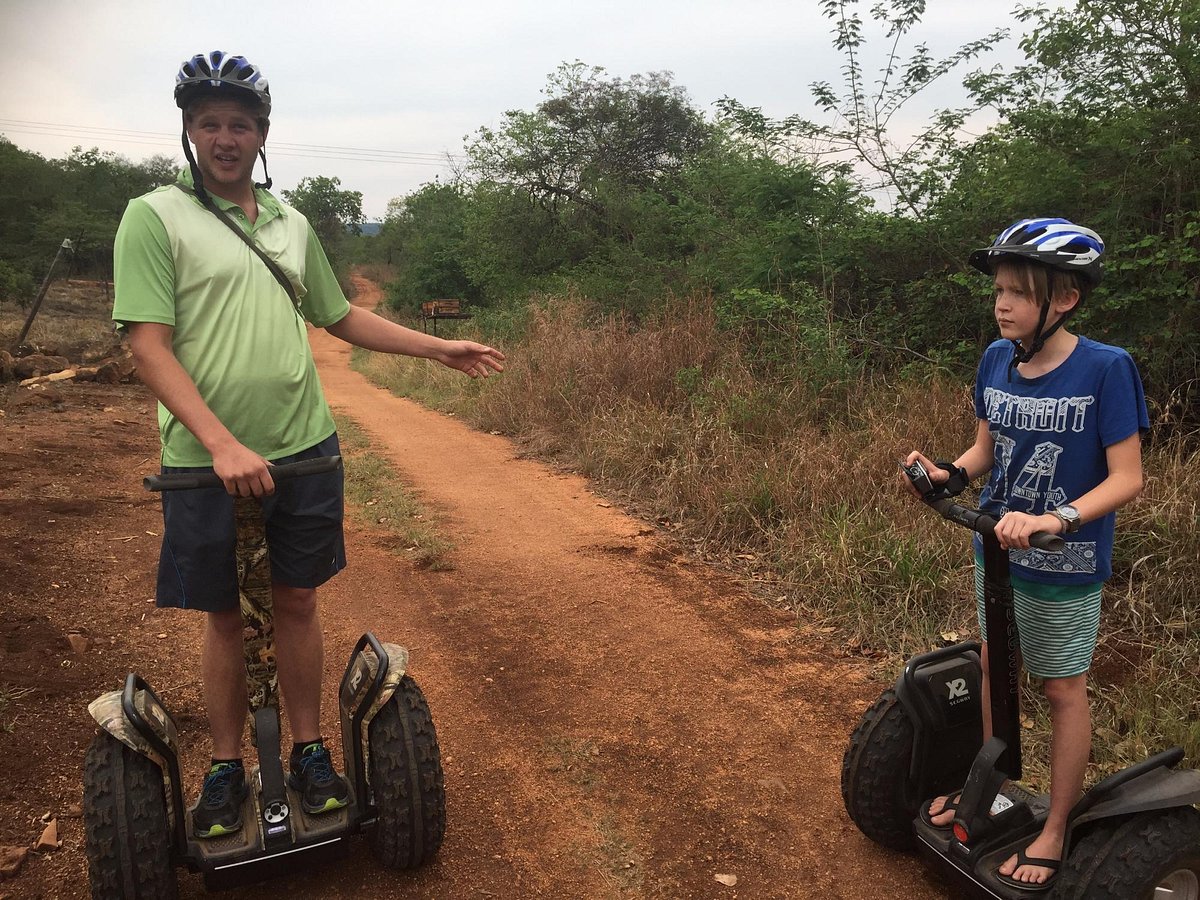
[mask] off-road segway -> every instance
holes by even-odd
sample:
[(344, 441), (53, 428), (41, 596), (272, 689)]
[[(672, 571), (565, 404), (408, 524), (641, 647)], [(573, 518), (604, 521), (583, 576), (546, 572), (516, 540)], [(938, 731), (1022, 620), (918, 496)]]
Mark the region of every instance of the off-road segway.
[[(866, 836), (888, 848), (918, 851), (953, 886), (956, 897), (1026, 899), (1035, 893), (1061, 898), (1099, 900), (1200, 899), (1200, 775), (1198, 771), (1176, 768), (1184, 756), (1179, 748), (1164, 751), (1098, 782), (1071, 810), (1060, 870), (1048, 885), (1019, 888), (997, 876), (999, 865), (1039, 835), (1049, 809), (1049, 795), (1035, 795), (1021, 786), (1019, 695), (1020, 661), (1013, 614), (1008, 555), (993, 535), (996, 518), (958, 504), (930, 481), (920, 464), (905, 469), (925, 501), (945, 518), (981, 534), (984, 546), (986, 635), (993, 737), (982, 742), (980, 643), (966, 642), (910, 658), (896, 683), (864, 715), (852, 736), (842, 764), (842, 795), (849, 816)], [(940, 828), (923, 819), (920, 809), (936, 796), (962, 793), (951, 828)], [(1043, 552), (1071, 552), (1060, 537), (1039, 532), (1030, 543)]]
[[(160, 900), (178, 895), (174, 866), (181, 865), (202, 873), (206, 887), (217, 889), (280, 875), (300, 865), (342, 855), (354, 834), (369, 831), (375, 854), (385, 867), (414, 868), (431, 859), (441, 846), (445, 824), (444, 781), (437, 738), (427, 704), (417, 684), (405, 673), (409, 653), (401, 646), (384, 644), (369, 632), (357, 642), (340, 684), (339, 699), (344, 766), (352, 797), (347, 807), (313, 816), (304, 812), (299, 796), (286, 784), (280, 751), (280, 723), (274, 649), (270, 568), (260, 504), (255, 499), (240, 499), (234, 503), (237, 523), (237, 571), (245, 634), (244, 645), (250, 701), (250, 723), (259, 763), (248, 773), (249, 795), (242, 809), (242, 828), (234, 834), (199, 841), (191, 836), (191, 810), (184, 805), (176, 725), (153, 689), (138, 674), (128, 674), (123, 689), (98, 697), (88, 708), (100, 728), (85, 757), (83, 806), (92, 897)], [(154, 476), (144, 480), (151, 491), (222, 487), (215, 474)], [(273, 467), (274, 481), (337, 470), (341, 457), (328, 457)]]

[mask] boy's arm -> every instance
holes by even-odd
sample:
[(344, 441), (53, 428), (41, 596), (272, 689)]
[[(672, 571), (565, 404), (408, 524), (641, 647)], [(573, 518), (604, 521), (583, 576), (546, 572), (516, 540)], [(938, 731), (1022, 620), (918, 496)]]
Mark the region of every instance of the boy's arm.
[(1080, 497), (1068, 502), (1079, 511), (1082, 524), (1102, 517), (1118, 509), (1138, 496), (1143, 488), (1143, 480), (1140, 432), (1135, 432), (1128, 437), (1105, 448), (1108, 475), (1100, 484)]
[(977, 432), (975, 441), (972, 446), (955, 460), (955, 464), (965, 469), (972, 480), (982, 475), (989, 474), (993, 468), (995, 450), (994, 441), (991, 435), (988, 420), (980, 419), (977, 423)]
[(131, 322), (127, 324), (130, 342), (139, 376), (159, 400), (201, 443), (213, 457), (214, 471), (223, 479), (227, 491), (234, 496), (260, 496), (271, 493), (274, 488), (267, 461), (237, 441), (204, 401), (191, 377), (178, 361), (173, 351), (173, 327), (155, 322)]
[[(978, 420), (976, 438), (972, 446), (954, 461), (954, 465), (964, 468), (971, 480), (991, 471), (994, 457), (994, 442), (989, 429), (988, 420)], [(906, 459), (905, 464), (910, 465), (919, 460), (930, 475), (930, 480), (935, 484), (942, 484), (950, 478), (950, 473), (940, 468), (919, 451), (913, 450)], [(915, 495), (919, 496), (919, 492), (909, 482), (908, 486)]]
[(347, 342), (370, 350), (436, 360), (449, 367), (464, 372), (473, 378), (503, 371), (504, 354), (490, 347), (470, 341), (450, 341), (412, 330), (383, 318), (365, 309), (351, 306), (347, 314), (336, 322), (326, 327), (326, 331)]
[[(1081, 524), (1100, 518), (1116, 510), (1136, 497), (1141, 492), (1143, 484), (1141, 454), (1140, 432), (1137, 432), (1105, 449), (1109, 474), (1100, 484), (1080, 497), (1067, 502), (1078, 510)], [(1014, 512), (1003, 517), (995, 530), (1002, 547), (1025, 549), (1029, 547), (1028, 536), (1035, 531), (1045, 531), (1056, 534), (1065, 532), (1065, 524), (1055, 514), (1047, 513), (1037, 516)]]

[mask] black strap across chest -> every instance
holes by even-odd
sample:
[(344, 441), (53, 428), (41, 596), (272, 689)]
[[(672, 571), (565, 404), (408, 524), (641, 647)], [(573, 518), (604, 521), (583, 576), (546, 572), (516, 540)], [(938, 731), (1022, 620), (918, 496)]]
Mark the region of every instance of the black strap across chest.
[(173, 185), (186, 193), (198, 197), (203, 205), (235, 234), (259, 257), (286, 292), (294, 307), (299, 311), (300, 303), (290, 280), (278, 265), (264, 253), (250, 237), (234, 222), (217, 207), (207, 193), (201, 194), (176, 181)]

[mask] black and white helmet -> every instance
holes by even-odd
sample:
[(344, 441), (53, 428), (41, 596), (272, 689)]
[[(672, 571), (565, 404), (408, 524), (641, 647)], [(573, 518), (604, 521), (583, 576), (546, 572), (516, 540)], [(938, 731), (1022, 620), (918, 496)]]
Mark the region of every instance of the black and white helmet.
[(229, 54), (219, 49), (205, 54), (197, 54), (182, 64), (176, 76), (174, 95), (178, 108), (185, 109), (199, 94), (218, 94), (229, 91), (248, 92), (257, 102), (260, 108), (259, 113), (263, 118), (269, 118), (271, 110), (271, 97), (267, 80), (259, 68), (241, 56)]
[(1020, 220), (1002, 232), (990, 247), (974, 251), (969, 258), (970, 265), (987, 274), (995, 274), (995, 264), (1007, 255), (1036, 261), (1060, 271), (1077, 273), (1093, 286), (1100, 283), (1103, 272), (1102, 255), (1104, 251), (1104, 242), (1096, 232), (1062, 218), (1034, 218)]

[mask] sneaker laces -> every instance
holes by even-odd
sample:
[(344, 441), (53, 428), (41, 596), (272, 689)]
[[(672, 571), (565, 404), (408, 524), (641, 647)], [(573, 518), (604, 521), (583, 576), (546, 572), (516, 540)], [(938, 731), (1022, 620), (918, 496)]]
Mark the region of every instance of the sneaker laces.
[(202, 792), (205, 807), (214, 808), (225, 805), (229, 800), (232, 787), (233, 775), (238, 767), (227, 765), (221, 765), (210, 770), (204, 781)]
[(323, 745), (310, 745), (301, 756), (299, 760), (301, 773), (306, 778), (318, 784), (323, 784), (333, 780), (334, 775), (330, 753)]

